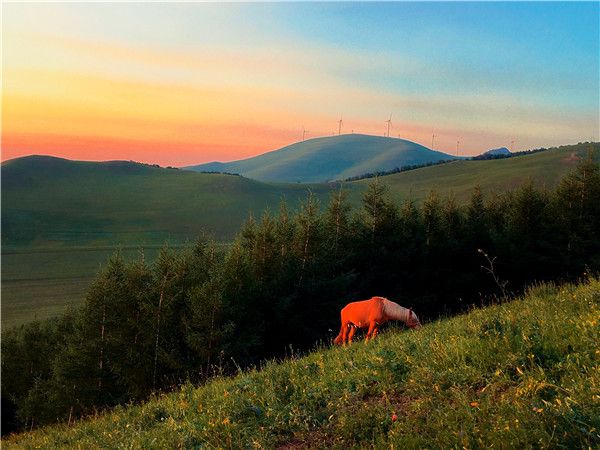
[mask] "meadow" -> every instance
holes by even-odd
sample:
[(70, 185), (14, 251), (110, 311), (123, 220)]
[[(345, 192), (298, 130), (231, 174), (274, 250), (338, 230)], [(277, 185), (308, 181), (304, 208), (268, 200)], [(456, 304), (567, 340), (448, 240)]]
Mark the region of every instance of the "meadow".
[(414, 332), (391, 328), (372, 342), (358, 342), (346, 348), (320, 347), (308, 355), (269, 362), (231, 378), (221, 377), (199, 388), (189, 383), (173, 392), (159, 395), (142, 404), (123, 406), (76, 423), (51, 426), (3, 439), (4, 448), (330, 448), (593, 448), (600, 445), (600, 354), (597, 344), (600, 339), (600, 280), (591, 278), (578, 285), (541, 284), (527, 290), (523, 296), (512, 301), (472, 310), (466, 314), (433, 322)]
[[(489, 194), (500, 193), (513, 190), (530, 181), (538, 188), (552, 189), (556, 187), (561, 178), (575, 167), (580, 158), (584, 157), (591, 146), (586, 144), (567, 146), (518, 157), (490, 160), (462, 160), (386, 176), (385, 180), (393, 197), (399, 201), (409, 198), (423, 200), (432, 189), (443, 195), (451, 195), (460, 203), (465, 203), (470, 197), (474, 186), (479, 185), (484, 193)], [(369, 180), (365, 179), (354, 183), (364, 185), (368, 184)], [(600, 148), (596, 143), (594, 148)]]
[[(95, 275), (114, 252), (120, 251), (126, 259), (137, 259), (142, 248), (132, 247), (112, 247), (53, 248), (40, 248), (5, 251), (2, 256), (2, 326), (19, 325), (34, 320), (40, 320), (58, 316), (69, 307), (76, 307), (80, 305)], [(147, 246), (142, 250), (147, 258), (155, 258), (160, 247), (154, 246)]]
[[(224, 244), (231, 240), (249, 214), (260, 217), (265, 210), (275, 211), (283, 198), (294, 211), (310, 190), (324, 206), (337, 185), (333, 184), (264, 183), (238, 176), (200, 173), (123, 162), (90, 163), (35, 157), (11, 161), (2, 165), (2, 326), (9, 326), (57, 315), (69, 305), (80, 305), (90, 280), (111, 254), (122, 247), (127, 258), (137, 255), (139, 247), (152, 252), (165, 243), (177, 247), (205, 232)], [(536, 187), (553, 188), (564, 175), (574, 168), (578, 161), (589, 150), (590, 144), (578, 144), (513, 158), (484, 161), (458, 161), (381, 177), (382, 182), (390, 187), (390, 196), (399, 202), (410, 198), (420, 203), (433, 188), (443, 195), (453, 196), (459, 204), (466, 204), (476, 184), (488, 195), (513, 189), (531, 180)], [(371, 179), (343, 183), (351, 206), (360, 204), (362, 195)]]

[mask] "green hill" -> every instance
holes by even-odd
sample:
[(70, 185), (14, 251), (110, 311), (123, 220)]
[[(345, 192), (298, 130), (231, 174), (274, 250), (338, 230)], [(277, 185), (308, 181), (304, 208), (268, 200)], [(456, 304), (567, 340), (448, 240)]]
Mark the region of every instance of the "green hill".
[(280, 149), (247, 159), (225, 163), (217, 162), (188, 167), (187, 170), (202, 171), (217, 171), (235, 173), (251, 178), (264, 181), (297, 182), (324, 182), (343, 179), (376, 171), (384, 171), (408, 165), (419, 165), (437, 161), (455, 159), (450, 155), (429, 149), (413, 142), (401, 139), (358, 134), (348, 134), (344, 135), (311, 139), (293, 144)]
[(600, 280), (593, 279), (580, 286), (538, 286), (519, 299), (427, 325), (417, 331), (388, 331), (370, 343), (358, 342), (347, 348), (321, 349), (304, 357), (276, 363), (230, 378), (222, 378), (198, 388), (189, 384), (171, 394), (163, 395), (141, 405), (122, 407), (79, 423), (49, 427), (3, 439), (5, 448), (327, 448), (597, 448), (600, 444), (600, 372), (598, 348), (600, 337)]
[[(578, 144), (549, 149), (528, 155), (502, 159), (453, 161), (448, 163), (390, 175), (381, 178), (389, 187), (393, 197), (400, 201), (410, 197), (416, 200), (424, 199), (432, 189), (443, 195), (454, 195), (460, 203), (468, 200), (475, 185), (480, 185), (485, 194), (500, 193), (512, 190), (530, 181), (536, 186), (550, 189), (556, 187), (562, 177), (572, 170), (591, 148), (591, 144)], [(594, 143), (596, 160), (600, 157), (600, 144)], [(365, 186), (370, 180), (364, 179), (354, 183)]]
[(123, 244), (144, 245), (161, 244), (167, 239), (177, 243), (193, 237), (204, 231), (210, 231), (219, 240), (231, 238), (251, 211), (260, 215), (267, 207), (276, 207), (284, 196), (293, 207), (298, 200), (305, 198), (308, 187), (318, 195), (330, 190), (326, 185), (316, 186), (267, 184), (237, 176), (214, 174), (200, 174), (182, 170), (161, 168), (132, 162), (90, 162), (72, 161), (50, 157), (32, 156), (5, 162), (2, 166), (2, 241), (4, 245), (38, 245), (46, 247), (60, 245), (92, 245)]
[(99, 163), (72, 161), (49, 157), (31, 156), (2, 163), (2, 325), (18, 324), (37, 318), (41, 319), (59, 314), (70, 304), (78, 304), (82, 300), (91, 280), (101, 264), (119, 247), (126, 257), (135, 257), (142, 246), (151, 257), (166, 241), (175, 246), (208, 231), (219, 241), (227, 241), (235, 234), (250, 212), (260, 216), (266, 208), (276, 209), (284, 197), (293, 209), (305, 197), (309, 188), (324, 200), (330, 189), (327, 185), (312, 186), (267, 184), (237, 176), (214, 174), (200, 174), (181, 170), (160, 168), (131, 162), (113, 162)]
[[(333, 186), (325, 184), (265, 183), (238, 176), (200, 173), (156, 167), (137, 163), (120, 161), (100, 163), (73, 161), (50, 157), (30, 156), (2, 163), (2, 243), (7, 248), (27, 246), (32, 247), (142, 245), (160, 245), (166, 240), (177, 243), (193, 238), (205, 230), (220, 240), (230, 240), (250, 212), (259, 215), (267, 208), (275, 210), (283, 197), (293, 208), (305, 197), (309, 189), (325, 203)], [(466, 200), (477, 183), (487, 192), (503, 192), (516, 187), (530, 179), (538, 186), (554, 187), (562, 176), (574, 167), (590, 146), (581, 144), (513, 158), (484, 161), (457, 161), (381, 177), (393, 196), (400, 200), (412, 197), (417, 200), (423, 199), (432, 188), (444, 194), (452, 193), (460, 200)], [(360, 202), (360, 194), (370, 179), (345, 184), (355, 205)]]
[[(281, 198), (285, 198), (292, 209), (305, 197), (309, 188), (326, 205), (332, 186), (327, 184), (265, 183), (233, 175), (205, 174), (122, 161), (101, 163), (71, 161), (58, 158), (31, 156), (2, 163), (2, 325), (9, 325), (56, 315), (68, 305), (79, 303), (98, 268), (117, 247), (122, 248), (126, 257), (135, 256), (141, 246), (151, 254), (168, 240), (173, 246), (194, 238), (205, 230), (221, 241), (228, 242), (238, 230), (250, 211), (259, 217), (266, 208), (277, 210)], [(457, 161), (381, 177), (395, 200), (422, 200), (432, 188), (454, 196), (462, 203), (468, 200), (474, 186), (479, 183), (485, 193), (502, 192), (514, 188), (530, 179), (538, 186), (554, 187), (562, 177), (572, 169), (589, 148), (588, 143), (562, 147), (524, 156), (488, 161)], [(362, 192), (371, 180), (343, 183), (354, 206), (359, 207)]]

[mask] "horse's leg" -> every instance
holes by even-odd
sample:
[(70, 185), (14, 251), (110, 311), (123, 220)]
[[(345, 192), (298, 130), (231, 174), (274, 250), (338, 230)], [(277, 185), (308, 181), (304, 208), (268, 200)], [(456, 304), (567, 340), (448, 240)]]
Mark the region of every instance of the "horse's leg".
[(339, 333), (333, 341), (335, 345), (338, 345), (343, 344), (343, 335), (345, 327), (344, 323), (342, 322), (341, 328)]
[(372, 336), (373, 332), (376, 327), (376, 322), (374, 321), (372, 321), (369, 326), (369, 327), (365, 341), (368, 341)]
[(351, 343), (352, 343), (352, 340), (357, 328), (358, 327), (352, 326), (351, 325), (351, 329), (348, 336), (348, 342)]
[(342, 343), (344, 346), (347, 342), (350, 324), (348, 323), (346, 323), (344, 324), (343, 325)]
[(371, 338), (373, 339), (377, 336), (378, 332), (378, 326), (376, 325), (373, 331), (372, 336)]

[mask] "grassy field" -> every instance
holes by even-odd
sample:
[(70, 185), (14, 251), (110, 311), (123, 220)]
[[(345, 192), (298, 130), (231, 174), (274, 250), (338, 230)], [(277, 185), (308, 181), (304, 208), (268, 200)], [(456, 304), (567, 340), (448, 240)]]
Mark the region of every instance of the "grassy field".
[[(266, 209), (277, 210), (280, 200), (285, 197), (292, 209), (305, 198), (309, 189), (326, 205), (332, 186), (324, 184), (314, 185), (264, 183), (236, 176), (196, 173), (123, 162), (103, 163), (74, 162), (52, 158), (25, 158), (2, 164), (2, 325), (9, 326), (58, 314), (69, 304), (79, 304), (91, 279), (102, 262), (119, 246), (130, 249), (132, 255), (141, 247), (152, 249), (168, 241), (174, 246), (195, 238), (205, 231), (221, 241), (230, 241), (250, 212), (258, 216)], [(588, 149), (590, 145), (576, 145), (509, 159), (485, 161), (459, 161), (381, 177), (382, 181), (390, 186), (390, 194), (398, 201), (411, 198), (420, 202), (432, 188), (445, 195), (454, 195), (459, 202), (467, 202), (475, 184), (479, 183), (485, 193), (502, 192), (514, 188), (530, 179), (538, 186), (554, 187), (562, 176), (569, 172)], [(344, 184), (355, 207), (360, 204), (361, 194), (371, 179)]]
[[(59, 315), (69, 306), (79, 306), (95, 274), (114, 252), (119, 250), (127, 260), (139, 257), (139, 249), (131, 247), (118, 248), (112, 247), (66, 248), (64, 249), (57, 248), (8, 251), (2, 254), (2, 326), (18, 325), (36, 319), (43, 319)], [(159, 251), (159, 247), (148, 247), (143, 250), (146, 258), (153, 259)]]
[[(573, 169), (580, 158), (585, 156), (591, 145), (574, 145), (518, 157), (504, 159), (490, 160), (456, 161), (449, 163), (391, 175), (382, 178), (389, 187), (394, 198), (400, 201), (409, 198), (423, 200), (432, 189), (443, 195), (452, 195), (461, 203), (468, 201), (475, 185), (479, 184), (485, 193), (499, 193), (514, 189), (531, 180), (535, 186), (551, 189), (555, 187), (563, 176)], [(355, 183), (365, 185), (370, 181), (366, 179)], [(597, 157), (600, 145), (595, 143)]]
[(330, 189), (327, 185), (269, 184), (231, 175), (203, 174), (180, 170), (160, 168), (125, 162), (101, 163), (78, 162), (44, 157), (30, 157), (4, 163), (2, 167), (2, 244), (9, 247), (21, 246), (60, 246), (161, 245), (165, 240), (180, 243), (205, 231), (211, 233), (219, 240), (231, 239), (250, 212), (260, 215), (267, 207), (276, 208), (283, 197), (293, 206), (306, 197), (308, 188), (318, 195), (326, 196)]
[(10, 437), (3, 442), (5, 448), (317, 448), (596, 448), (600, 445), (600, 324), (600, 280), (591, 280), (580, 286), (537, 286), (515, 301), (472, 311), (468, 314), (428, 324), (418, 331), (389, 330), (371, 343), (357, 342), (348, 348), (320, 349), (302, 358), (266, 364), (261, 370), (248, 371), (233, 378), (222, 378), (198, 388), (188, 384), (176, 392), (159, 396), (144, 404), (119, 408), (72, 426), (58, 425)]

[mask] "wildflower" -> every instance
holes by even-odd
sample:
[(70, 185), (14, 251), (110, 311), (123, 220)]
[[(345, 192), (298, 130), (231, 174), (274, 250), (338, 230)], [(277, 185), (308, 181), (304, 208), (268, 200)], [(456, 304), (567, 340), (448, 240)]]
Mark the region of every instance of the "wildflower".
[(229, 417), (228, 419), (227, 417), (223, 419), (222, 424), (226, 425), (229, 424), (230, 424), (230, 422)]
[(471, 402), (470, 401), (470, 406), (473, 407), (478, 407), (479, 405), (479, 403), (475, 401)]
[(398, 421), (397, 420), (398, 418), (396, 414), (394, 413), (391, 418), (392, 422)]
[(542, 413), (544, 410), (545, 409), (541, 408), (534, 407), (532, 408), (534, 412), (538, 413)]

